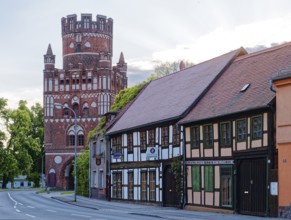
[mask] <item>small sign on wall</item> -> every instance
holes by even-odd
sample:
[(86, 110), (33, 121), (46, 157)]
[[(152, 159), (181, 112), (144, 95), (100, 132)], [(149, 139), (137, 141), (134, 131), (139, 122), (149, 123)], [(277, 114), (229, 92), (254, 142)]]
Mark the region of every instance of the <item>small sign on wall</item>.
[(148, 147), (146, 153), (146, 157), (148, 158), (153, 157), (154, 158), (158, 158), (158, 147)]
[(271, 195), (276, 196), (278, 195), (278, 182), (271, 182), (270, 187), (270, 191)]

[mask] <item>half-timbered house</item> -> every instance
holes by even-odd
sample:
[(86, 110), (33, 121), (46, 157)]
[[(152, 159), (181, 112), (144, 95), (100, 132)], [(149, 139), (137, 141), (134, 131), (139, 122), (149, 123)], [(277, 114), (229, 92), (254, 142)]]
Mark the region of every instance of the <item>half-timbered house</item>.
[(268, 215), (277, 215), (277, 205), (278, 195), (275, 189), (271, 193), (271, 183), (277, 183), (277, 151), (275, 141), (275, 93), (270, 86), (270, 80), (275, 76), (279, 70), (291, 65), (291, 43), (285, 44), (242, 56), (236, 58), (229, 67), (207, 92), (199, 102), (179, 124), (184, 125), (185, 135), (185, 156), (184, 160), (187, 174), (185, 193), (187, 197), (187, 207), (198, 209), (216, 209), (246, 214), (267, 216)]
[(246, 53), (244, 49), (239, 49), (223, 55), (161, 78), (154, 80), (147, 85), (117, 122), (109, 129), (106, 134), (109, 138), (111, 146), (111, 161), (110, 165), (111, 179), (111, 195), (112, 199), (140, 202), (145, 202), (156, 203), (162, 205), (177, 205), (181, 202), (179, 198), (179, 191), (176, 187), (176, 180), (174, 177), (171, 166), (175, 157), (181, 157), (183, 154), (183, 127), (179, 127), (177, 124), (198, 101), (227, 68), (236, 57)]

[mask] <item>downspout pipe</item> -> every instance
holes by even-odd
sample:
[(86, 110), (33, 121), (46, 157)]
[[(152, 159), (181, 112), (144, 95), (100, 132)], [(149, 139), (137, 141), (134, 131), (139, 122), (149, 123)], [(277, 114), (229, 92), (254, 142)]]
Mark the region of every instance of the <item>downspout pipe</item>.
[(270, 90), (275, 93), (277, 92), (273, 87), (273, 82), (274, 81), (270, 80), (269, 81)]

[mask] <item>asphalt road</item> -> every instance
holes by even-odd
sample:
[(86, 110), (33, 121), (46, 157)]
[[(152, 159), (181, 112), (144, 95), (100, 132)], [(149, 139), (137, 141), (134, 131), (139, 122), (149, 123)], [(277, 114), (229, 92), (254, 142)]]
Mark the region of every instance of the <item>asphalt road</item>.
[[(72, 220), (76, 219), (81, 220), (126, 220), (130, 219), (137, 220), (157, 219), (178, 220), (218, 220), (222, 219), (229, 220), (261, 220), (272, 219), (277, 220), (280, 218), (266, 218), (250, 216), (203, 212), (199, 212), (170, 208), (151, 206), (133, 204), (116, 202), (111, 202), (79, 197), (77, 203), (72, 202), (73, 195), (61, 195), (58, 193), (44, 194), (40, 195), (35, 193), (35, 191), (21, 191), (0, 191), (0, 220), (22, 220), (27, 219), (31, 220), (35, 219), (40, 220)], [(52, 197), (60, 199), (53, 199)]]
[(0, 220), (20, 220), (24, 219), (59, 220), (72, 220), (76, 219), (81, 220), (81, 219), (88, 220), (109, 220), (118, 219), (122, 220), (135, 219), (155, 219), (154, 216), (133, 215), (126, 212), (122, 212), (122, 210), (111, 210), (109, 206), (106, 210), (102, 209), (102, 211), (80, 207), (73, 205), (65, 203), (49, 198), (38, 195), (31, 191), (2, 191), (0, 194)]

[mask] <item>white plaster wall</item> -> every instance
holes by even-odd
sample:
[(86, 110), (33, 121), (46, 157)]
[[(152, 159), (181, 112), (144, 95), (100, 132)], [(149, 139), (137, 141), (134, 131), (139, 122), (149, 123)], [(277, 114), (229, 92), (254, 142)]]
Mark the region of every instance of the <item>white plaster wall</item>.
[(169, 149), (165, 148), (166, 149), (162, 149), (162, 158), (160, 159), (169, 159), (168, 154), (169, 156)]

